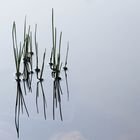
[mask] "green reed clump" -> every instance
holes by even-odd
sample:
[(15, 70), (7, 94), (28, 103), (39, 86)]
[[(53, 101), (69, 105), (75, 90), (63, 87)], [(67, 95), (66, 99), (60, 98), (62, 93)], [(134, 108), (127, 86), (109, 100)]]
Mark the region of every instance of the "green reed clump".
[[(16, 74), (17, 88), (17, 92), (15, 108), (15, 124), (17, 132), (18, 138), (19, 136), (19, 124), (20, 112), (24, 110), (25, 109), (28, 116), (29, 116), (28, 110), (24, 99), (23, 92), (21, 86), (21, 79), (23, 82), (23, 86), (25, 94), (26, 94), (26, 88), (28, 88), (30, 92), (31, 90), (31, 86), (33, 70), (33, 55), (34, 53), (32, 49), (32, 33), (29, 26), (27, 31), (26, 27), (26, 19), (25, 17), (24, 28), (24, 36), (23, 43), (20, 42), (20, 44), (18, 47), (16, 30), (16, 26), (15, 21), (13, 24), (12, 31), (13, 49), (15, 61), (16, 69)], [(46, 52), (46, 48), (43, 55), (43, 60), (42, 64), (41, 69), (39, 69), (38, 64), (38, 44), (36, 38), (37, 25), (36, 24), (35, 31), (35, 42), (36, 60), (36, 68), (35, 70), (37, 74), (37, 79), (39, 80), (37, 83), (36, 98), (36, 102), (37, 112), (39, 113), (37, 101), (37, 99), (39, 96), (39, 86), (40, 84), (43, 100), (44, 116), (46, 120), (46, 112), (47, 104), (45, 95), (43, 87), (43, 83), (42, 83), (44, 79), (43, 76), (45, 62)], [(21, 66), (23, 67), (22, 70), (23, 70), (21, 74)]]
[(53, 119), (55, 119), (55, 108), (57, 108), (57, 104), (59, 104), (60, 116), (61, 120), (63, 120), (62, 114), (61, 103), (61, 97), (62, 91), (60, 82), (61, 80), (61, 75), (60, 77), (62, 64), (60, 57), (61, 55), (61, 44), (62, 36), (62, 32), (60, 33), (59, 40), (59, 47), (57, 52), (57, 42), (56, 44), (57, 36), (57, 29), (54, 25), (54, 21), (53, 8), (52, 11), (52, 45), (53, 43), (52, 47), (50, 61), (49, 66), (50, 64), (50, 68), (52, 71), (51, 76), (52, 74), (53, 82)]
[(13, 47), (15, 61), (16, 71), (16, 75), (17, 79), (19, 79), (21, 75), (20, 68), (21, 64), (21, 60), (23, 53), (23, 46), (21, 45), (21, 41), (18, 49), (17, 40), (16, 29), (16, 25), (14, 21), (12, 29), (12, 33)]
[(27, 87), (29, 90), (30, 92), (31, 90), (32, 74), (33, 74), (32, 61), (33, 54), (32, 47), (32, 34), (30, 30), (30, 26), (28, 27), (28, 31), (26, 31), (26, 20), (25, 18), (24, 29), (24, 45), (23, 60), (23, 76), (24, 86), (25, 92), (26, 94), (26, 89), (25, 84), (26, 82)]
[(22, 75), (20, 71), (21, 61), (23, 55), (23, 51), (24, 45), (23, 46), (20, 41), (20, 45), (18, 46), (17, 40), (16, 29), (16, 25), (14, 21), (13, 23), (12, 32), (13, 48), (15, 61), (16, 69), (16, 73), (17, 89), (16, 101), (15, 108), (15, 124), (17, 132), (18, 138), (19, 136), (19, 117), (21, 112), (21, 110), (23, 114), (23, 110), (24, 108), (26, 112), (29, 117), (29, 115), (28, 110), (25, 102), (21, 86), (20, 82), (21, 82), (20, 76)]
[[(43, 110), (45, 120), (46, 120), (47, 114), (47, 102), (43, 86), (44, 78), (43, 76), (45, 63), (46, 53), (46, 48), (43, 54), (43, 58), (42, 63), (43, 64), (39, 65), (39, 49), (37, 39), (37, 23), (35, 26), (35, 30), (33, 38), (32, 39), (32, 34), (31, 27), (26, 25), (26, 19), (25, 17), (24, 27), (23, 42), (17, 43), (16, 25), (14, 21), (13, 24), (12, 31), (13, 49), (15, 62), (16, 70), (17, 93), (16, 95), (15, 114), (15, 124), (18, 137), (19, 137), (19, 126), (20, 114), (24, 112), (24, 109), (28, 117), (29, 113), (26, 105), (22, 88), (21, 83), (23, 81), (23, 85), (25, 96), (27, 92), (26, 90), (28, 89), (28, 92), (32, 92), (32, 81), (34, 70), (36, 74), (37, 83), (36, 86), (36, 93), (35, 97), (36, 101), (36, 105), (37, 113), (41, 112), (39, 111), (38, 100), (41, 94), (42, 99), (43, 109)], [(61, 78), (62, 72), (62, 68), (65, 75), (65, 79), (67, 92), (68, 101), (69, 99), (69, 91), (67, 73), (68, 69), (67, 65), (69, 48), (69, 43), (67, 44), (67, 48), (65, 61), (64, 66), (62, 66), (61, 55), (62, 37), (62, 33), (61, 31), (58, 35), (57, 30), (57, 29), (54, 24), (54, 17), (53, 8), (52, 11), (52, 45), (50, 59), (49, 65), (50, 65), (51, 72), (51, 76), (53, 80), (53, 120), (55, 120), (55, 111), (58, 107), (59, 110), (60, 118), (63, 122), (62, 107), (62, 98), (63, 92), (61, 86), (62, 76)], [(33, 68), (33, 64), (34, 60), (35, 59), (35, 68)], [(33, 59), (33, 54), (34, 56), (33, 47), (35, 51), (35, 58), (34, 57)]]

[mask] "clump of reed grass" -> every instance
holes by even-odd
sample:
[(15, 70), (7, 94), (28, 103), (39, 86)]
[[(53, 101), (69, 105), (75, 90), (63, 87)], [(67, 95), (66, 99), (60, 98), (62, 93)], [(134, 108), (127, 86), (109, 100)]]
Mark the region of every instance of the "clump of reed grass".
[(16, 25), (14, 21), (12, 29), (12, 33), (13, 47), (14, 55), (16, 70), (16, 75), (17, 79), (20, 79), (21, 74), (20, 69), (21, 64), (21, 60), (23, 53), (23, 46), (21, 45), (21, 41), (18, 49), (17, 39), (16, 30)]
[[(32, 93), (32, 77), (35, 70), (37, 80), (36, 91), (36, 105), (37, 113), (39, 113), (38, 99), (41, 93), (42, 93), (44, 116), (44, 117), (46, 121), (47, 114), (46, 116), (47, 102), (43, 86), (44, 77), (43, 77), (45, 61), (46, 53), (46, 48), (43, 54), (43, 58), (41, 68), (39, 65), (39, 60), (37, 36), (37, 23), (35, 26), (34, 40), (35, 50), (35, 56), (36, 66), (34, 71), (33, 68), (33, 55), (34, 55), (32, 42), (32, 32), (30, 26), (26, 27), (26, 19), (25, 17), (24, 28), (24, 36), (23, 43), (19, 42), (21, 43), (18, 46), (17, 39), (16, 30), (16, 26), (15, 21), (13, 24), (12, 31), (13, 49), (15, 61), (16, 69), (17, 92), (16, 98), (15, 111), (15, 124), (18, 137), (19, 137), (19, 121), (21, 112), (23, 113), (24, 109), (26, 112), (27, 116), (29, 116), (29, 114), (25, 101), (21, 85), (21, 81), (23, 82), (23, 86), (25, 94), (26, 96), (26, 87), (30, 93), (31, 91)], [(65, 62), (63, 68), (62, 65), (61, 56), (62, 32), (60, 32), (58, 37), (58, 41), (57, 43), (57, 38), (58, 32), (57, 34), (57, 29), (54, 24), (54, 13), (52, 8), (52, 46), (50, 60), (49, 65), (50, 65), (52, 80), (53, 78), (53, 120), (55, 120), (55, 111), (58, 107), (59, 110), (60, 118), (63, 122), (62, 107), (62, 96), (63, 92), (61, 86), (61, 82), (62, 78), (61, 77), (62, 67), (65, 74), (65, 78), (67, 93), (68, 101), (69, 99), (69, 91), (67, 73), (68, 69), (67, 65), (69, 48), (69, 43), (68, 41), (67, 48)], [(23, 66), (23, 70), (21, 73), (21, 64)]]
[(57, 108), (57, 104), (59, 104), (60, 116), (61, 120), (63, 120), (61, 105), (61, 94), (63, 94), (62, 91), (60, 82), (61, 80), (61, 75), (60, 77), (62, 64), (61, 59), (61, 44), (62, 36), (62, 32), (60, 33), (59, 40), (59, 44), (58, 53), (57, 50), (57, 29), (54, 25), (54, 19), (53, 8), (52, 10), (52, 45), (53, 43), (52, 47), (50, 61), (49, 66), (50, 64), (50, 68), (52, 71), (51, 76), (52, 74), (53, 82), (53, 119), (55, 119), (55, 108)]
[(33, 54), (32, 47), (32, 34), (30, 30), (30, 26), (28, 27), (28, 31), (26, 31), (26, 20), (25, 18), (24, 29), (24, 45), (23, 60), (23, 76), (24, 86), (25, 92), (26, 94), (26, 89), (25, 84), (26, 82), (27, 87), (29, 90), (30, 92), (31, 90), (32, 74), (33, 74), (32, 61)]
[(20, 82), (21, 82), (20, 76), (21, 76), (20, 68), (21, 64), (21, 60), (23, 55), (23, 50), (24, 46), (21, 43), (21, 41), (19, 47), (17, 41), (16, 29), (16, 25), (14, 21), (13, 23), (12, 32), (13, 48), (15, 61), (16, 69), (16, 73), (17, 89), (16, 101), (15, 108), (15, 124), (18, 138), (19, 136), (19, 117), (21, 112), (21, 110), (23, 114), (23, 110), (24, 108), (26, 112), (29, 117), (29, 115), (28, 110), (25, 102), (21, 86)]

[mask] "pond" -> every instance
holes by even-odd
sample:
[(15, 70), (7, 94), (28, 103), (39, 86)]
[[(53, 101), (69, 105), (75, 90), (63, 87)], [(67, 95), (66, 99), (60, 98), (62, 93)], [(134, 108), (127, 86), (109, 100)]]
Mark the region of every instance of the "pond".
[[(0, 44), (1, 48), (0, 55), (0, 68), (1, 86), (0, 91), (1, 95), (0, 102), (0, 138), (4, 140), (14, 140), (19, 139), (24, 140), (84, 140), (136, 140), (140, 139), (139, 129), (140, 131), (140, 85), (140, 46), (140, 12), (139, 8), (140, 4), (138, 0), (129, 1), (125, 0), (112, 1), (94, 0), (60, 1), (52, 0), (21, 1), (15, 0), (6, 0), (0, 4), (0, 14), (1, 18), (0, 27)], [(21, 112), (19, 119), (20, 124), (19, 129), (19, 137), (18, 139), (15, 125), (15, 107), (17, 90), (16, 73), (15, 63), (13, 50), (12, 33), (13, 22), (16, 22), (17, 38), (18, 42), (23, 41), (24, 23), (26, 16), (27, 28), (30, 24), (32, 35), (34, 40), (35, 27), (37, 24), (37, 32), (36, 36), (38, 45), (39, 66), (42, 66), (43, 56), (46, 48), (43, 76), (44, 80), (42, 85), (38, 81), (34, 72), (32, 79), (32, 92), (29, 92), (27, 87), (27, 95), (25, 95), (23, 82), (21, 86), (29, 113), (29, 118), (24, 107), (24, 113)], [(61, 84), (63, 93), (62, 98), (62, 118), (59, 107), (55, 110), (55, 120), (53, 120), (53, 85), (52, 72), (49, 65), (52, 48), (52, 7), (54, 10), (54, 22), (57, 27), (57, 43), (59, 47), (60, 32), (62, 31), (61, 55), (62, 64), (64, 67), (68, 43), (69, 41), (68, 64), (68, 69), (67, 73), (69, 92), (69, 101), (67, 94), (67, 88), (65, 78), (65, 72), (62, 68), (62, 75)], [(44, 100), (42, 92), (42, 86), (46, 99), (46, 114), (44, 114)], [(36, 67), (36, 57), (34, 54), (33, 59), (33, 71)], [(39, 87), (39, 96), (36, 101), (36, 95), (37, 87)], [(38, 106), (35, 105), (38, 100)], [(33, 40), (33, 47), (35, 45)], [(35, 53), (35, 47), (33, 49)]]

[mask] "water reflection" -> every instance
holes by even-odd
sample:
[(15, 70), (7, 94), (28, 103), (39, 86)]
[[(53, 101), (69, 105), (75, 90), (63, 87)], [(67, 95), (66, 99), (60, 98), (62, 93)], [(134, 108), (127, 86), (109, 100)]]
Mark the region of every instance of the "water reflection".
[(43, 100), (43, 104), (44, 114), (45, 121), (46, 119), (46, 115), (47, 103), (44, 91), (43, 85), (43, 81), (38, 81), (36, 87), (36, 105), (37, 113), (39, 113), (38, 100), (40, 94), (39, 90), (39, 86), (40, 86)]
[(15, 124), (17, 132), (18, 138), (19, 136), (19, 124), (20, 114), (22, 113), (23, 114), (25, 108), (25, 111), (28, 117), (29, 117), (29, 113), (26, 105), (23, 93), (21, 86), (21, 79), (17, 78), (16, 80), (17, 86), (17, 93), (16, 97), (15, 112)]

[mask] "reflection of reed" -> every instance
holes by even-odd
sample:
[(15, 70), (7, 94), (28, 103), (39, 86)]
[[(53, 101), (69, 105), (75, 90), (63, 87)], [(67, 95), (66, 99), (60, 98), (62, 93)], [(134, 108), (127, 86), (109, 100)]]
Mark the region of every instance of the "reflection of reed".
[(62, 92), (60, 82), (61, 79), (59, 77), (58, 79), (56, 78), (53, 83), (53, 119), (55, 119), (55, 106), (57, 108), (58, 105), (57, 105), (59, 102), (60, 117), (62, 121), (63, 119), (62, 115), (61, 102), (61, 96)]
[(43, 86), (43, 85), (42, 81), (38, 81), (37, 83), (36, 90), (36, 103), (37, 113), (39, 113), (38, 101), (39, 95), (39, 84), (41, 89), (43, 99), (43, 103), (44, 115), (45, 120), (46, 118), (46, 113), (47, 103), (44, 91)]
[(15, 124), (17, 132), (18, 138), (19, 136), (19, 122), (20, 112), (24, 113), (23, 112), (24, 108), (26, 112), (29, 118), (29, 115), (28, 111), (24, 98), (23, 93), (21, 87), (21, 83), (20, 85), (21, 80), (20, 79), (16, 79), (17, 83), (17, 93), (16, 97), (15, 112)]

